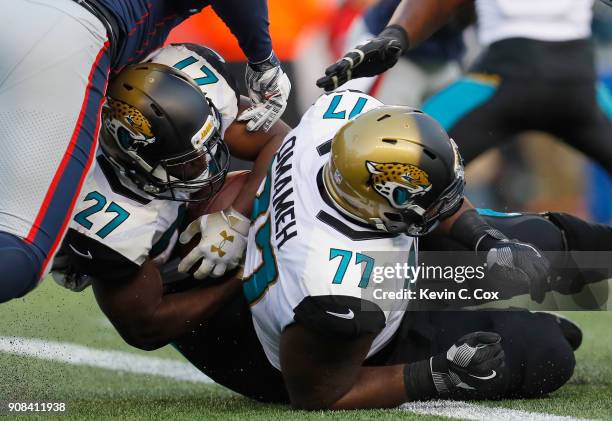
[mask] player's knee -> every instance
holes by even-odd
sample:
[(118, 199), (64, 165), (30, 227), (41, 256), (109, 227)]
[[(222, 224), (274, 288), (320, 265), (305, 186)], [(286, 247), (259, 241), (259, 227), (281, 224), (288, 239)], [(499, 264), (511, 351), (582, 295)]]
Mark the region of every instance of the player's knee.
[(570, 379), (573, 374), (575, 363), (575, 354), (567, 342), (560, 334), (558, 340), (550, 341), (545, 344), (539, 344), (532, 349), (527, 351), (528, 353), (527, 361), (524, 368), (524, 377), (522, 387), (522, 397), (528, 398), (532, 398), (544, 396), (558, 389), (562, 386)]
[(23, 296), (30, 291), (37, 285), (44, 258), (41, 252), (31, 245), (19, 238), (9, 234), (0, 232), (0, 272), (2, 280), (0, 284), (0, 303)]

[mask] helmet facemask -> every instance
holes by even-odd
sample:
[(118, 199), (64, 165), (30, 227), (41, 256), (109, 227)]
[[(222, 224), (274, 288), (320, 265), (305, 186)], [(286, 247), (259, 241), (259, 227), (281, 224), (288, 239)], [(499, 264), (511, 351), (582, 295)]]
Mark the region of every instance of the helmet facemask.
[(219, 190), (223, 183), (229, 167), (229, 151), (226, 144), (222, 140), (219, 134), (215, 133), (201, 148), (180, 156), (160, 160), (156, 166), (149, 171), (150, 178), (156, 181), (142, 189), (159, 199), (189, 202), (196, 202), (208, 200)]
[[(410, 236), (422, 236), (428, 234), (438, 226), (439, 222), (456, 212), (463, 202), (465, 181), (463, 163), (458, 150), (457, 146), (454, 141), (450, 139), (454, 154), (454, 180), (427, 209), (423, 208), (409, 198), (400, 204), (396, 203), (395, 209), (398, 210), (384, 212), (378, 224), (382, 224), (383, 229), (389, 232), (402, 232)], [(403, 195), (393, 193), (393, 197), (399, 197)]]

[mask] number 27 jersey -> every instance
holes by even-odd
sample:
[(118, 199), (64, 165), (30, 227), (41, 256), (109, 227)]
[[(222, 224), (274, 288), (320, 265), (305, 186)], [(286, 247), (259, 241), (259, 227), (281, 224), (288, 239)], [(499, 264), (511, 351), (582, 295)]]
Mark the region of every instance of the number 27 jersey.
[(352, 336), (368, 333), (377, 333), (368, 355), (372, 355), (383, 347), (397, 330), (407, 303), (400, 300), (388, 303), (376, 302), (367, 291), (376, 285), (370, 280), (374, 266), (385, 265), (380, 260), (390, 255), (408, 260), (410, 255), (414, 255), (416, 245), (411, 237), (374, 230), (371, 226), (345, 216), (337, 211), (326, 192), (322, 177), (322, 170), (330, 155), (331, 140), (337, 131), (351, 119), (383, 104), (362, 92), (344, 91), (321, 96), (306, 112), (298, 126), (288, 134), (278, 151), (253, 206), (253, 224), (249, 233), (245, 265), (244, 292), (250, 304), (255, 330), (271, 364), (280, 369), (280, 338), (284, 329), (297, 321), (325, 334)]

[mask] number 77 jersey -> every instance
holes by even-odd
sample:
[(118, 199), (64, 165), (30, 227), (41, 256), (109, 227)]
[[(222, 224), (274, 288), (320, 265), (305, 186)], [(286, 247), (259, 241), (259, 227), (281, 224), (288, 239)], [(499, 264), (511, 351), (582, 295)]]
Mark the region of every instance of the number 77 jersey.
[(307, 110), (298, 126), (287, 135), (277, 153), (254, 203), (246, 256), (243, 289), (251, 308), (255, 330), (271, 364), (280, 370), (279, 349), (281, 334), (287, 326), (299, 322), (325, 334), (353, 337), (369, 333), (377, 333), (368, 355), (373, 355), (391, 339), (398, 327), (407, 304), (405, 299), (382, 299), (382, 291), (404, 289), (406, 279), (392, 276), (385, 280), (380, 277), (381, 268), (397, 263), (416, 264), (416, 243), (412, 237), (387, 233), (339, 212), (328, 195), (323, 182), (322, 169), (330, 157), (332, 138), (343, 125), (360, 114), (382, 105), (378, 100), (358, 91), (345, 91), (323, 95)]

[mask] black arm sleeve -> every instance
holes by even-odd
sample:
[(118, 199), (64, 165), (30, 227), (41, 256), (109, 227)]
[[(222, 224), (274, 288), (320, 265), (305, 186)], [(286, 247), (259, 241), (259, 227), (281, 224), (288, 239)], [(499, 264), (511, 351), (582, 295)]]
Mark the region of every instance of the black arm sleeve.
[(268, 58), (272, 51), (272, 47), (271, 38), (269, 32), (269, 24), (267, 0), (212, 0), (211, 4), (216, 13), (226, 24), (237, 39), (240, 47), (247, 57), (249, 61), (254, 63), (262, 61)]
[(102, 281), (126, 281), (131, 279), (138, 273), (140, 266), (114, 250), (95, 240), (84, 235), (73, 229), (69, 229), (64, 240), (61, 252), (68, 257), (68, 264), (71, 271), (84, 275), (87, 275)]
[(484, 218), (480, 215), (476, 209), (469, 209), (461, 214), (461, 215), (452, 225), (450, 234), (452, 238), (460, 243), (469, 249), (477, 251), (487, 251), (499, 240), (505, 238), (504, 234), (490, 226)]

